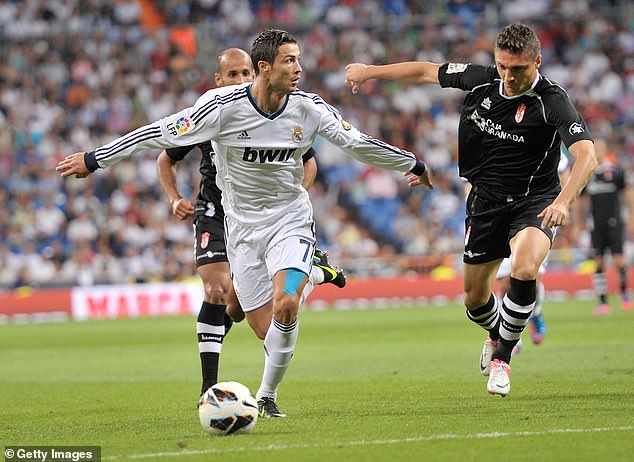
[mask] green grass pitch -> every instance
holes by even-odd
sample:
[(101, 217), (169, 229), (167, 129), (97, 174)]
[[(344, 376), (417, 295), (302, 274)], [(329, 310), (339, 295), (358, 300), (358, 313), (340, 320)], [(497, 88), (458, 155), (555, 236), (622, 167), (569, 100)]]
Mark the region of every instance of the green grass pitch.
[[(199, 460), (262, 461), (487, 461), (607, 461), (634, 460), (634, 313), (614, 308), (610, 316), (594, 318), (590, 301), (548, 302), (545, 308), (548, 331), (544, 344), (535, 347), (526, 332), (523, 351), (512, 360), (512, 390), (507, 398), (488, 396), (477, 365), (484, 333), (466, 319), (463, 309), (456, 305), (345, 311), (303, 312), (300, 316), (300, 336), (293, 361), (280, 390), (278, 402), (288, 419), (259, 420), (252, 434), (212, 438), (201, 430), (196, 409), (199, 383), (199, 364), (193, 317), (34, 325), (8, 325), (0, 327), (0, 440), (6, 445), (100, 445), (104, 460), (195, 461)], [(257, 391), (263, 363), (263, 348), (245, 323), (235, 325), (224, 343), (220, 379), (239, 381)]]

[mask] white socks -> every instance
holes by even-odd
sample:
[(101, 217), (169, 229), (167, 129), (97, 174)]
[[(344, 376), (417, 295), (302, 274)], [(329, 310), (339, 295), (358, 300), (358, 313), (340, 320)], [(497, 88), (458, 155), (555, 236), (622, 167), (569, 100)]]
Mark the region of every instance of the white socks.
[(276, 398), (278, 388), (290, 363), (298, 336), (299, 324), (298, 319), (288, 325), (280, 323), (273, 317), (271, 324), (264, 339), (265, 359), (264, 371), (261, 385), (256, 395), (257, 400), (264, 397)]

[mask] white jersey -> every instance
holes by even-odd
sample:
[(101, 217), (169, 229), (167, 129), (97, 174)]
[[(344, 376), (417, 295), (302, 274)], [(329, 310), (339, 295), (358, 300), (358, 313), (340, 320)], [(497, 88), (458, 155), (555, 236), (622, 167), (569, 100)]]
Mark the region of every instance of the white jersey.
[(246, 225), (259, 225), (276, 221), (302, 202), (308, 201), (308, 194), (301, 185), (303, 174), (302, 156), (310, 147), (318, 134), (340, 147), (349, 155), (367, 164), (403, 172), (411, 170), (417, 164), (414, 154), (373, 138), (359, 131), (343, 119), (337, 110), (328, 104), (318, 95), (297, 90), (287, 96), (283, 106), (271, 115), (259, 109), (251, 93), (251, 83), (212, 89), (202, 95), (193, 106), (136, 130), (96, 150), (94, 155), (99, 167), (106, 167), (138, 151), (192, 145), (211, 140), (216, 154), (217, 183), (223, 194), (222, 202), (227, 216)]
[(569, 165), (569, 160), (565, 153), (563, 151), (560, 151), (560, 160), (558, 164), (558, 174), (562, 174), (563, 173), (568, 169)]

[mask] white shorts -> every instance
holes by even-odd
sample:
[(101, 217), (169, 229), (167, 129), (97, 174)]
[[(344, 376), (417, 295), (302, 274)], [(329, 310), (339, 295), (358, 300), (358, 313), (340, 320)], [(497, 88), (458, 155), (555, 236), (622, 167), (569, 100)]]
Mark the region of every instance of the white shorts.
[[(496, 275), (496, 279), (500, 279), (511, 275), (511, 258), (504, 258), (500, 266)], [(548, 261), (548, 255), (542, 263), (538, 271), (539, 275), (545, 274)]]
[(308, 200), (305, 206), (301, 206), (286, 215), (284, 220), (261, 226), (245, 226), (227, 217), (225, 219), (226, 228), (227, 254), (231, 269), (235, 291), (244, 311), (248, 312), (259, 308), (269, 302), (273, 297), (273, 288), (272, 277), (281, 270), (293, 268), (302, 272), (308, 276), (310, 274), (315, 246), (314, 222), (311, 204)]

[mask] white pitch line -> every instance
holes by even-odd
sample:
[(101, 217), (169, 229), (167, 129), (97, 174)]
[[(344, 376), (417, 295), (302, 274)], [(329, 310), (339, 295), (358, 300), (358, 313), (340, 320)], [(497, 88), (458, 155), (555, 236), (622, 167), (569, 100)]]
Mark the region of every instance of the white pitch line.
[(396, 439), (351, 441), (343, 442), (304, 444), (276, 445), (257, 446), (248, 448), (242, 447), (220, 449), (213, 448), (201, 450), (188, 450), (169, 452), (163, 452), (143, 454), (135, 454), (103, 457), (102, 460), (114, 460), (137, 459), (181, 456), (207, 454), (219, 454), (237, 452), (260, 451), (266, 451), (315, 448), (319, 449), (374, 445), (381, 445), (446, 440), (491, 439), (513, 436), (536, 436), (554, 434), (588, 433), (622, 431), (634, 431), (634, 426), (624, 426), (622, 427), (575, 428), (538, 431), (508, 432), (478, 433), (469, 435), (453, 434), (443, 434)]

